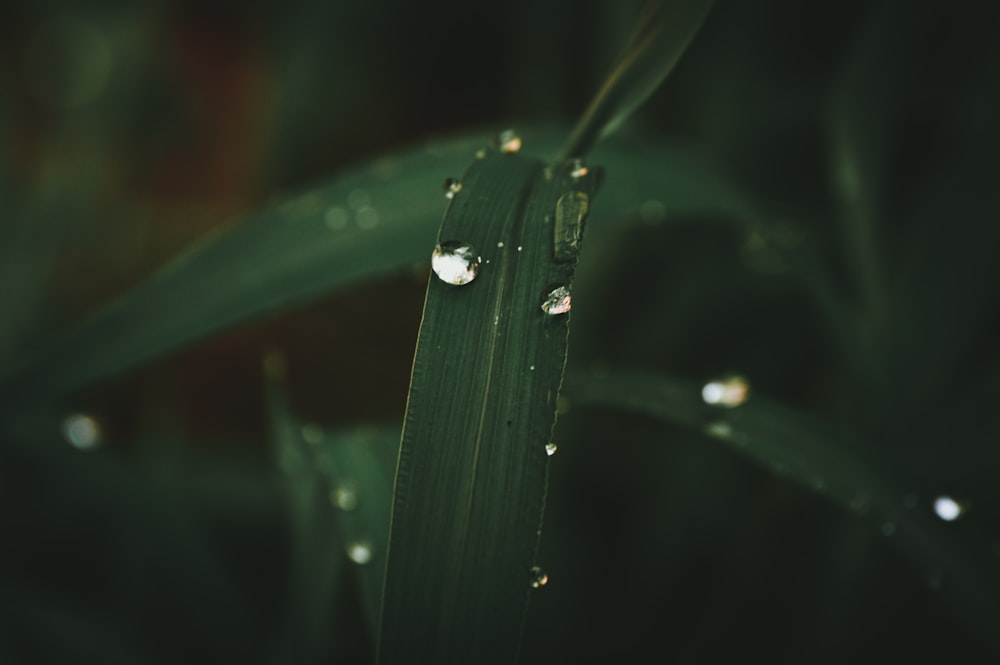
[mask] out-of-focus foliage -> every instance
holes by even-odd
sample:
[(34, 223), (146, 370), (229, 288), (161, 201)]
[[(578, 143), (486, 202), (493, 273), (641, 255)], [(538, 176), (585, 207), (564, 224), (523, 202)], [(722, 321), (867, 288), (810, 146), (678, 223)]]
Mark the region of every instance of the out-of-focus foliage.
[[(815, 3), (719, 1), (667, 85), (622, 130), (634, 147), (624, 165), (618, 147), (594, 207), (574, 291), (569, 364), (592, 375), (621, 366), (681, 376), (693, 387), (734, 371), (749, 378), (751, 392), (847, 432), (903, 484), (900, 505), (932, 519), (935, 496), (952, 495), (966, 510), (939, 530), (980, 558), (1000, 558), (998, 460), (991, 419), (999, 393), (996, 156), (999, 151), (1000, 5), (975, 0)], [(609, 69), (639, 14), (639, 2), (385, 3), (76, 3), (4, 3), (0, 17), (0, 376), (6, 376), (190, 246), (262, 208), (364, 162), (475, 127), (569, 127)], [(286, 360), (285, 415), (299, 438), (319, 433), (330, 446), (359, 426), (400, 427), (427, 273), (425, 263), (284, 311), (281, 303), (253, 322), (140, 366), (115, 368), (117, 377), (58, 400), (4, 405), (0, 463), (0, 662), (371, 662), (371, 575), (345, 555), (352, 526), (338, 519), (321, 468), (290, 475), (270, 454), (281, 428), (266, 404), (261, 352), (281, 348)], [(914, 568), (886, 542), (900, 534), (754, 466), (701, 435), (652, 418), (568, 401), (560, 409), (539, 558), (551, 580), (532, 595), (520, 662), (626, 662), (656, 658), (672, 662), (725, 663), (755, 655), (773, 662), (991, 662), (996, 655), (942, 602), (949, 576)], [(330, 223), (360, 231), (371, 222), (363, 195), (349, 193)], [(682, 188), (656, 155), (663, 138), (694, 156)], [(173, 297), (207, 302), (227, 277)], [(101, 341), (111, 350), (127, 323)]]

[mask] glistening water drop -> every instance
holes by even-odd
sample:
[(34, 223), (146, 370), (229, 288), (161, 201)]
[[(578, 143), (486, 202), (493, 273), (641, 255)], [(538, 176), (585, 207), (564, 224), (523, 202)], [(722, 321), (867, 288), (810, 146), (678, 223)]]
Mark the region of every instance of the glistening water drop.
[(437, 277), (448, 284), (457, 285), (466, 285), (476, 278), (481, 262), (481, 258), (473, 247), (466, 243), (459, 241), (452, 240), (443, 242), (435, 247), (431, 259), (432, 268)]

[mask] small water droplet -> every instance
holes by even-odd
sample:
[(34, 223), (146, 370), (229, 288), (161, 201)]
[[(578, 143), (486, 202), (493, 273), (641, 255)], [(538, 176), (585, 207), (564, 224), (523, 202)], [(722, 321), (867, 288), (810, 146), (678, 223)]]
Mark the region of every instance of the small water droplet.
[(543, 301), (541, 305), (542, 311), (549, 315), (558, 315), (568, 313), (571, 309), (571, 294), (569, 288), (565, 286), (560, 286), (550, 289), (543, 293)]
[(589, 170), (585, 165), (582, 159), (576, 158), (569, 163), (571, 178), (578, 179), (588, 174)]
[(539, 588), (546, 585), (548, 582), (548, 576), (543, 569), (537, 566), (532, 566), (529, 572), (530, 578), (530, 586), (533, 588)]
[(368, 543), (359, 541), (359, 542), (350, 543), (346, 548), (347, 556), (354, 562), (360, 565), (365, 565), (371, 561), (373, 554), (371, 546)]
[(966, 511), (962, 505), (951, 497), (942, 495), (936, 498), (934, 502), (934, 510), (938, 517), (945, 521), (955, 521)]
[(551, 443), (546, 444), (545, 449), (546, 455), (550, 456), (554, 455), (558, 449), (558, 445), (553, 442), (549, 442)]
[(534, 371), (535, 369), (535, 365), (530, 365), (529, 369), (530, 371)]
[(518, 134), (512, 128), (499, 133), (496, 139), (497, 145), (501, 152), (511, 154), (519, 152), (522, 146), (522, 141)]
[(483, 149), (479, 149), (475, 154), (476, 159), (481, 159), (485, 158), (487, 152)]
[(553, 256), (555, 260), (561, 262), (574, 260), (579, 253), (579, 244), (582, 237), (584, 223), (589, 211), (589, 197), (583, 192), (569, 192), (562, 195), (557, 201), (554, 234)]
[(324, 214), (324, 221), (327, 227), (331, 230), (343, 230), (347, 225), (349, 221), (349, 214), (346, 209), (338, 206), (330, 206)]
[(729, 423), (722, 421), (714, 421), (707, 424), (705, 428), (705, 433), (710, 436), (721, 439), (726, 440), (731, 438), (733, 433)]
[(732, 375), (708, 382), (702, 389), (702, 398), (706, 404), (722, 406), (733, 408), (742, 404), (749, 398), (749, 384), (743, 376)]
[(308, 443), (314, 445), (321, 443), (323, 439), (323, 431), (321, 427), (315, 424), (306, 424), (302, 426), (301, 431), (302, 438)]
[(523, 246), (518, 245), (520, 246), (517, 247), (517, 251), (520, 252), (523, 250)]
[(352, 511), (357, 507), (358, 501), (357, 491), (354, 484), (346, 483), (335, 488), (330, 492), (330, 500), (332, 505), (337, 508), (344, 511)]
[(459, 241), (446, 241), (436, 246), (432, 254), (431, 262), (433, 271), (444, 282), (454, 285), (466, 285), (475, 279), (480, 265), (481, 259), (470, 245)]
[(443, 188), (446, 199), (453, 199), (455, 195), (462, 189), (462, 185), (461, 181), (455, 178), (446, 178), (443, 184)]
[(369, 194), (366, 190), (358, 188), (351, 191), (347, 197), (347, 205), (356, 212), (371, 206), (371, 199)]
[(881, 532), (883, 536), (889, 537), (895, 533), (896, 527), (894, 523), (887, 521), (881, 525)]
[(498, 249), (499, 248), (503, 248), (504, 247), (504, 243), (503, 241), (499, 241), (497, 244)]
[(356, 212), (356, 219), (357, 225), (360, 230), (370, 230), (375, 228), (379, 222), (379, 217), (377, 211), (371, 207), (363, 207)]
[(101, 429), (99, 423), (91, 416), (79, 413), (69, 415), (63, 422), (62, 431), (68, 443), (80, 450), (93, 450), (101, 444)]

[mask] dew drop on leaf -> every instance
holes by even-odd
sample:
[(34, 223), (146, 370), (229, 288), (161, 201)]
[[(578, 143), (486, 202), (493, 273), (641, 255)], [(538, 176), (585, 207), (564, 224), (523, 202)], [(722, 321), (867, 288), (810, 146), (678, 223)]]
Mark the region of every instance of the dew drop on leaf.
[(101, 444), (101, 430), (98, 422), (91, 416), (84, 414), (77, 413), (69, 416), (64, 420), (62, 428), (63, 434), (67, 441), (73, 446), (81, 450), (93, 450)]
[(537, 566), (533, 566), (529, 571), (530, 577), (530, 584), (532, 588), (539, 588), (546, 585), (548, 582), (548, 576), (543, 569)]
[(577, 158), (572, 160), (569, 165), (570, 169), (570, 174), (572, 178), (577, 179), (587, 175), (589, 173), (589, 169), (585, 165), (582, 159)]
[(558, 315), (568, 313), (571, 309), (571, 294), (569, 288), (565, 286), (559, 286), (547, 290), (543, 295), (543, 301), (541, 305), (542, 311), (549, 315)]
[(460, 180), (455, 178), (446, 178), (443, 184), (443, 188), (444, 194), (447, 199), (453, 199), (456, 194), (462, 189), (462, 184)]
[(454, 285), (466, 285), (475, 279), (481, 262), (480, 258), (473, 247), (461, 241), (446, 241), (436, 246), (432, 254), (431, 261), (433, 272), (444, 282)]
[(351, 484), (343, 484), (331, 490), (330, 495), (331, 504), (335, 507), (346, 512), (352, 511), (357, 507), (358, 499), (356, 488)]
[(549, 442), (551, 443), (546, 444), (545, 449), (546, 455), (550, 456), (554, 455), (558, 449), (558, 445), (553, 442)]
[(522, 146), (522, 141), (519, 135), (512, 129), (502, 131), (498, 134), (496, 140), (497, 146), (501, 152), (512, 154), (519, 152)]
[(939, 518), (945, 521), (954, 521), (961, 517), (964, 512), (964, 507), (951, 497), (943, 495), (936, 498), (934, 502), (934, 511)]
[(347, 556), (354, 562), (360, 565), (368, 564), (371, 561), (373, 554), (371, 546), (365, 542), (358, 541), (348, 544), (346, 548)]
[(707, 404), (732, 408), (741, 405), (748, 399), (750, 390), (747, 380), (743, 376), (733, 375), (714, 380), (705, 384), (702, 390), (703, 401)]

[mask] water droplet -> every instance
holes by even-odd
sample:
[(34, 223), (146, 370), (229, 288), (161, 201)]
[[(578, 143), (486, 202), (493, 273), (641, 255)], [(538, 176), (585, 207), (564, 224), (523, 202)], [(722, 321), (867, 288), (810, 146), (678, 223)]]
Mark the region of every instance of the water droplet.
[(639, 212), (640, 220), (644, 223), (650, 225), (656, 225), (662, 223), (666, 216), (666, 207), (662, 202), (655, 200), (649, 200), (640, 205)]
[(332, 505), (337, 508), (344, 511), (352, 511), (357, 507), (358, 499), (356, 488), (353, 484), (347, 483), (334, 488), (330, 493), (330, 500)]
[(938, 496), (934, 502), (934, 510), (938, 517), (945, 521), (953, 521), (958, 519), (965, 511), (964, 507), (952, 498), (948, 496)]
[(583, 192), (568, 192), (560, 197), (557, 202), (554, 233), (554, 259), (561, 262), (574, 260), (579, 252), (579, 245), (582, 235), (584, 222), (589, 211), (589, 197)]
[(730, 439), (733, 433), (729, 423), (722, 421), (714, 421), (707, 424), (705, 428), (706, 435), (725, 440)]
[(558, 315), (568, 313), (571, 309), (571, 294), (569, 288), (565, 286), (560, 286), (547, 290), (543, 295), (543, 301), (541, 305), (542, 311), (549, 315)]
[(530, 365), (529, 369), (530, 371), (534, 371), (535, 369), (535, 365)]
[(451, 285), (466, 285), (475, 279), (480, 265), (481, 259), (470, 245), (459, 241), (446, 241), (436, 246), (432, 254), (432, 269), (441, 280)]
[(548, 582), (548, 576), (543, 569), (537, 566), (532, 566), (529, 572), (530, 578), (530, 584), (532, 588), (539, 588), (546, 585)]
[(554, 442), (546, 443), (545, 449), (546, 455), (550, 456), (554, 455), (558, 450), (558, 446)]
[(886, 522), (881, 525), (881, 532), (883, 536), (889, 537), (895, 533), (896, 527), (893, 522)]
[(519, 152), (522, 146), (522, 141), (518, 134), (512, 128), (499, 133), (496, 139), (497, 146), (502, 152), (511, 154)]
[(332, 206), (325, 211), (324, 216), (324, 221), (327, 227), (331, 230), (343, 230), (347, 226), (349, 219), (349, 215), (346, 209), (338, 206)]
[(371, 561), (373, 554), (371, 547), (367, 542), (358, 542), (350, 543), (346, 548), (347, 556), (354, 562), (360, 565), (365, 565)]
[(499, 248), (503, 248), (504, 247), (504, 243), (503, 241), (499, 241), (497, 244), (498, 249)]
[(91, 416), (85, 414), (75, 413), (65, 418), (62, 428), (63, 434), (67, 441), (73, 446), (81, 450), (93, 450), (101, 444), (101, 431), (99, 423)]
[(523, 246), (519, 246), (521, 245), (517, 246), (517, 251), (520, 252), (523, 250)]
[(321, 427), (315, 424), (304, 424), (301, 429), (301, 433), (303, 440), (312, 445), (316, 445), (322, 442), (323, 438), (323, 431)]
[(455, 195), (462, 189), (462, 185), (461, 181), (455, 178), (446, 178), (443, 184), (443, 188), (446, 199), (453, 199)]
[(578, 179), (588, 174), (589, 170), (585, 165), (582, 159), (577, 158), (572, 160), (569, 165), (571, 178)]
[(481, 159), (485, 158), (487, 152), (483, 149), (479, 149), (475, 154), (476, 159)]
[(356, 219), (357, 225), (360, 230), (370, 230), (376, 227), (379, 222), (379, 217), (377, 211), (371, 207), (363, 207), (356, 212)]
[(702, 388), (702, 398), (706, 404), (730, 407), (735, 407), (744, 403), (749, 398), (749, 384), (743, 376), (733, 375), (709, 382)]
[(359, 211), (365, 208), (371, 207), (371, 199), (369, 194), (366, 190), (358, 188), (351, 191), (347, 197), (347, 204), (353, 211)]

